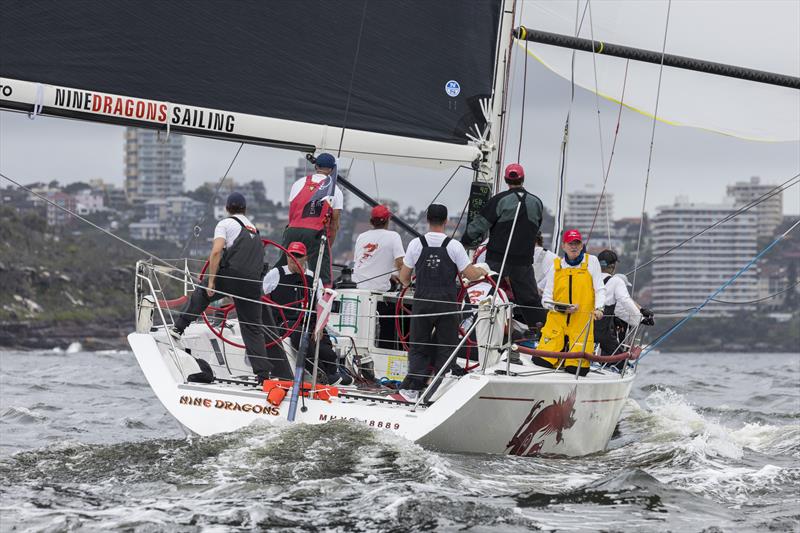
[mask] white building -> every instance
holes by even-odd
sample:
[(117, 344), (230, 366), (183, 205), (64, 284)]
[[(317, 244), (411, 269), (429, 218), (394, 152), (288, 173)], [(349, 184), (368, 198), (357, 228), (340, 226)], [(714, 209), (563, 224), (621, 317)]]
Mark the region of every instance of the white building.
[[(762, 201), (751, 210), (757, 216), (758, 236), (764, 238), (772, 238), (777, 227), (783, 222), (783, 203), (782, 190)], [(754, 202), (774, 189), (776, 185), (761, 184), (759, 177), (751, 177), (749, 181), (741, 181), (727, 187), (727, 194), (734, 198), (737, 208)]]
[(590, 240), (592, 247), (614, 247), (618, 242), (608, 242), (608, 233), (607, 221), (610, 222), (613, 237), (614, 209), (614, 201), (613, 194), (607, 192), (602, 197), (600, 192), (584, 191), (579, 191), (567, 194), (567, 202), (564, 219), (564, 229), (578, 229), (586, 239), (591, 235)]
[(82, 189), (75, 194), (77, 214), (84, 215), (101, 212), (106, 210), (104, 203), (104, 194), (101, 192), (97, 192), (91, 189)]
[[(701, 303), (733, 276), (756, 255), (758, 234), (755, 214), (747, 213), (735, 217), (684, 244), (663, 257), (659, 256), (735, 211), (733, 199), (723, 204), (692, 204), (684, 199), (677, 199), (674, 206), (660, 207), (652, 222), (653, 257), (657, 258), (653, 265), (652, 301), (657, 312), (687, 312)], [(758, 298), (759, 290), (758, 273), (755, 267), (746, 272), (716, 298), (728, 301), (751, 301)], [(711, 301), (701, 312), (704, 316), (720, 315), (755, 307), (731, 306)]]
[(135, 223), (130, 224), (131, 238), (141, 240), (165, 240), (177, 243), (185, 242), (191, 237), (194, 226), (202, 215), (206, 205), (187, 197), (174, 196), (161, 199), (153, 199), (145, 202), (145, 218)]
[(158, 131), (133, 128), (127, 128), (125, 135), (125, 190), (129, 201), (141, 201), (183, 194), (184, 182), (184, 137), (178, 134), (172, 133), (164, 140), (158, 140)]

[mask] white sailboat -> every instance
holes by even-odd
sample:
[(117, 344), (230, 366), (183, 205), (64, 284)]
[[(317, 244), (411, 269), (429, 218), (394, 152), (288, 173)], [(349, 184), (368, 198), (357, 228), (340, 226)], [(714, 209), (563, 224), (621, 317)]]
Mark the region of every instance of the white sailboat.
[[(327, 53), (347, 56), (346, 75), (323, 91), (314, 85), (307, 94), (293, 92), (304, 71), (269, 57), (271, 75), (253, 74), (268, 87), (285, 87), (273, 101), (255, 102), (250, 87), (222, 82), (223, 92), (215, 92), (223, 108), (207, 106), (208, 96), (190, 84), (192, 77), (182, 68), (176, 68), (176, 83), (164, 78), (159, 46), (167, 50), (190, 53), (194, 42), (170, 42), (162, 32), (189, 31), (177, 6), (154, 5), (148, 15), (153, 24), (140, 35), (112, 20), (141, 50), (119, 52), (104, 64), (119, 62), (142, 76), (114, 76), (107, 84), (102, 67), (76, 75), (55, 68), (52, 74), (13, 61), (0, 71), (0, 106), (6, 109), (141, 126), (294, 149), (309, 153), (331, 150), (342, 156), (442, 168), (471, 167), (482, 198), (495, 188), (506, 130), (510, 62), (514, 51), (515, 2), (488, 0), (482, 2), (433, 5), (421, 2), (410, 8), (364, 2), (362, 10), (326, 5), (324, 16), (313, 12), (314, 21), (328, 18), (348, 25), (347, 54), (333, 46)], [(405, 351), (378, 343), (378, 303), (398, 301), (399, 295), (348, 288), (338, 289), (337, 304), (329, 323), (346, 364), (359, 379), (353, 386), (322, 389), (300, 397), (300, 410), (291, 413), (288, 398), (279, 401), (269, 396), (268, 389), (279, 384), (258, 385), (247, 363), (236, 318), (217, 324), (196, 321), (177, 344), (167, 332), (171, 321), (166, 283), (180, 281), (189, 284), (190, 269), (151, 260), (137, 262), (135, 294), (137, 329), (127, 337), (137, 361), (158, 399), (189, 433), (203, 435), (232, 431), (253, 423), (281, 423), (292, 419), (309, 425), (347, 419), (446, 451), (527, 455), (545, 454), (579, 456), (603, 450), (610, 439), (637, 374), (638, 347), (616, 358), (629, 361), (623, 373), (607, 368), (604, 360), (589, 354), (579, 354), (597, 363), (585, 377), (538, 367), (520, 353), (536, 353), (510, 342), (514, 307), (502, 294), (474, 298), (461, 343), (450, 357), (468, 371), (461, 376), (439, 372), (416, 404), (396, 397), (390, 389), (367, 381), (371, 379), (402, 379), (407, 367)], [(387, 73), (382, 61), (393, 55), (386, 36), (399, 18), (414, 35), (402, 42), (409, 47), (426, 46), (433, 61), (417, 53), (397, 69), (420, 69), (439, 80), (442, 67), (455, 71), (434, 88), (420, 89), (417, 112), (396, 104), (414, 89), (401, 74), (396, 87), (382, 79), (371, 90), (386, 86), (394, 99), (353, 89)], [(302, 5), (276, 6), (281, 13), (268, 13), (253, 4), (246, 8), (260, 12), (277, 36), (272, 45), (299, 29), (273, 22), (309, 18)], [(314, 106), (314, 97), (329, 97), (332, 91), (344, 117), (333, 125), (309, 119), (326, 111)], [(203, 359), (214, 371), (213, 383), (191, 383), (187, 377), (198, 371), (197, 359)], [(98, 23), (113, 18), (77, 7), (65, 20), (83, 17)], [(221, 12), (225, 24), (252, 26), (251, 15)], [(461, 349), (475, 333), (474, 359), (464, 359)], [(22, 5), (9, 22), (30, 18), (30, 8)], [(108, 2), (109, 12), (128, 13), (122, 2)], [(447, 28), (455, 32), (452, 42), (434, 34)], [(222, 62), (221, 51), (200, 45), (213, 58)], [(281, 343), (291, 359), (296, 354), (285, 338)], [(209, 24), (208, 17), (189, 15), (196, 24)], [(153, 91), (147, 76), (156, 76), (161, 85)], [(218, 43), (224, 53), (240, 43)], [(83, 45), (105, 38), (90, 33)], [(247, 42), (248, 50), (257, 50), (264, 42)], [(131, 91), (113, 90), (128, 83)], [(60, 51), (50, 46), (46, 51), (57, 56)], [(249, 104), (257, 113), (244, 113)], [(69, 82), (86, 79), (84, 86)], [(256, 34), (271, 35), (261, 27)]]

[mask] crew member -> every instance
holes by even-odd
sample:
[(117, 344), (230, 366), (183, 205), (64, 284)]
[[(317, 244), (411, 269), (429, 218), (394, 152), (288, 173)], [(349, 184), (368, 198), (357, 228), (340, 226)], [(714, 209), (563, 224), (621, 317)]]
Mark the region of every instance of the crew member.
[(402, 266), (405, 253), (400, 235), (396, 232), (387, 229), (392, 214), (385, 205), (379, 205), (372, 208), (370, 222), (373, 228), (359, 235), (356, 240), (354, 251), (354, 260), (353, 281), (358, 284), (358, 288), (384, 292), (389, 290), (391, 286), (391, 278), (396, 276)]
[(411, 282), (412, 270), (416, 275), (416, 287), (414, 292), (413, 313), (411, 320), (407, 375), (400, 386), (400, 393), (407, 401), (416, 401), (428, 378), (430, 365), (436, 373), (447, 360), (458, 343), (459, 316), (453, 312), (459, 310), (456, 303), (458, 292), (457, 277), (459, 273), (472, 282), (488, 274), (485, 270), (472, 264), (463, 246), (457, 241), (451, 239), (444, 233), (448, 215), (445, 205), (431, 204), (427, 210), (428, 232), (423, 236), (413, 239), (409, 244), (399, 276), (401, 284), (408, 286)]
[[(401, 238), (397, 232), (388, 230), (391, 213), (385, 205), (377, 205), (371, 211), (370, 223), (374, 228), (359, 235), (354, 248), (354, 262), (353, 279), (357, 284), (358, 288), (384, 292), (389, 291), (393, 280), (396, 282), (405, 252)], [(380, 300), (375, 306), (379, 316), (379, 329), (376, 341), (378, 347), (398, 350), (394, 315), (395, 307), (393, 302)]]
[[(602, 319), (605, 300), (605, 287), (602, 280), (600, 264), (596, 257), (586, 253), (580, 232), (576, 229), (570, 229), (564, 233), (562, 248), (565, 255), (554, 260), (553, 268), (548, 272), (542, 302), (549, 310), (546, 323), (542, 329), (538, 350), (557, 352), (579, 352), (594, 353), (594, 320)], [(589, 361), (584, 359), (569, 359), (564, 361), (564, 371), (585, 375), (589, 369)], [(559, 359), (543, 357), (544, 358), (533, 357), (533, 363), (553, 369), (559, 365)]]
[[(234, 192), (227, 197), (226, 210), (230, 216), (222, 220), (216, 225), (205, 278), (194, 291), (187, 307), (176, 320), (170, 334), (179, 340), (187, 326), (201, 315), (212, 301), (232, 295), (249, 362), (260, 382), (268, 378), (272, 367), (267, 359), (264, 334), (260, 326), (261, 320), (261, 277), (264, 260), (264, 248), (258, 231), (246, 216), (246, 201), (242, 194)], [(228, 294), (221, 294), (214, 291), (218, 290)]]
[[(278, 327), (275, 334), (278, 338), (284, 334), (284, 329), (295, 324), (303, 311), (300, 307), (305, 291), (304, 287), (308, 287), (310, 297), (313, 284), (313, 272), (307, 268), (307, 249), (304, 243), (297, 241), (289, 244), (286, 248), (295, 260), (289, 260), (288, 264), (270, 269), (263, 279), (262, 291), (275, 303), (287, 307), (282, 308), (272, 307), (272, 316)], [(340, 370), (337, 357), (328, 334), (324, 330), (320, 342), (319, 355), (320, 369), (325, 375), (318, 374), (321, 383), (348, 385), (352, 383), (352, 377)], [(302, 331), (302, 321), (290, 336), (291, 342), (295, 349), (299, 348)], [(315, 351), (315, 339), (311, 338), (306, 366), (309, 371), (313, 372), (313, 355)], [(316, 316), (313, 312), (309, 317), (309, 331), (313, 331), (316, 323)], [(317, 300), (323, 295), (319, 289), (310, 309), (315, 309)], [(307, 308), (307, 303), (302, 307)]]
[(627, 287), (627, 278), (622, 274), (615, 275), (618, 258), (617, 254), (611, 250), (604, 250), (597, 256), (602, 270), (602, 277), (606, 290), (604, 312), (604, 317), (595, 323), (595, 336), (600, 346), (602, 355), (614, 355), (623, 351), (622, 344), (626, 338), (629, 327), (634, 327), (639, 324), (648, 325), (654, 325), (653, 312), (646, 308), (642, 308), (631, 297)]
[[(316, 158), (315, 173), (299, 180), (294, 183), (289, 194), (289, 221), (283, 236), (283, 247), (292, 242), (302, 242), (307, 248), (310, 269), (315, 269), (323, 233), (327, 232), (327, 242), (322, 251), (323, 255), (319, 275), (325, 286), (330, 286), (332, 275), (332, 266), (330, 256), (330, 250), (333, 245), (339, 228), (341, 211), (343, 207), (343, 195), (339, 187), (335, 186), (336, 168), (336, 158), (328, 153), (322, 153)], [(286, 258), (282, 257), (277, 263), (278, 267), (287, 264)]]
[[(491, 269), (509, 278), (516, 303), (520, 305), (523, 316), (529, 328), (533, 329), (543, 318), (544, 314), (541, 310), (541, 301), (537, 288), (533, 266), (535, 237), (541, 225), (543, 212), (543, 205), (540, 199), (524, 189), (524, 168), (517, 163), (508, 165), (503, 176), (509, 188), (491, 198), (484, 207), (479, 215), (470, 222), (462, 238), (462, 243), (469, 247), (477, 245), (489, 233), (486, 256), (487, 263)], [(508, 254), (502, 273), (501, 268), (507, 248)], [(516, 210), (519, 205), (519, 212), (515, 227), (514, 222)], [(514, 225), (514, 235), (510, 234)]]

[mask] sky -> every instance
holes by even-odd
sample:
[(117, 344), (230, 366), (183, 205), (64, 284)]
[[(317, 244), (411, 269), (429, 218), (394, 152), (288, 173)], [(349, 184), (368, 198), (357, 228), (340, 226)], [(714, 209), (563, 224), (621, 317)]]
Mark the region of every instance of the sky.
[[(700, 130), (657, 123), (655, 133), (645, 210), (653, 215), (658, 206), (672, 204), (678, 194), (697, 202), (720, 203), (728, 184), (760, 175), (763, 183), (779, 184), (800, 172), (800, 142), (773, 143), (748, 141)], [(23, 183), (56, 180), (63, 184), (97, 178), (122, 185), (124, 173), (122, 127), (40, 116), (31, 121), (25, 114), (0, 112), (0, 172)], [(526, 172), (526, 188), (541, 197), (545, 205), (553, 211), (556, 195), (559, 153), (565, 118), (570, 107), (570, 83), (530, 59), (524, 94), (524, 122), (521, 149), (518, 136), (523, 99), (521, 68), (516, 68), (512, 96), (506, 162), (515, 161), (518, 151)], [(572, 108), (566, 191), (602, 189), (601, 138), (604, 158), (608, 162), (618, 113), (618, 105), (600, 98), (599, 103), (592, 92), (577, 88)], [(642, 212), (653, 119), (623, 108), (607, 190), (614, 195), (614, 218), (635, 217)], [(451, 171), (431, 171), (380, 163), (358, 160), (353, 163), (351, 180), (364, 191), (381, 199), (393, 199), (403, 207), (425, 208)], [(282, 202), (284, 166), (293, 166), (303, 154), (246, 144), (228, 174), (238, 181), (263, 180), (269, 197)], [(239, 144), (223, 141), (186, 137), (186, 188), (194, 188), (207, 181), (216, 182), (229, 166)], [(455, 212), (461, 211), (468, 195), (471, 173), (461, 170), (438, 200)], [(796, 186), (784, 192), (784, 214), (800, 214), (800, 187)], [(343, 160), (340, 166), (347, 167), (351, 161)], [(0, 178), (0, 186), (9, 185)], [(598, 128), (598, 105), (601, 124)]]

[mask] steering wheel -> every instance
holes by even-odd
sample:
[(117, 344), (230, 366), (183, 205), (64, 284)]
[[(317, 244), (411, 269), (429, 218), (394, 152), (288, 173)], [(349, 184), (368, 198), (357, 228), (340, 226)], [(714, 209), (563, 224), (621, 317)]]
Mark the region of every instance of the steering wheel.
[[(231, 303), (220, 307), (208, 306), (207, 310), (222, 313), (222, 318), (218, 326), (213, 325), (205, 311), (201, 315), (203, 320), (215, 336), (229, 345), (244, 349), (246, 346), (225, 337), (224, 333), (229, 313), (235, 309), (235, 304)], [(297, 319), (290, 325), (282, 307), (277, 307), (282, 322), (276, 325), (284, 332), (278, 337), (265, 343), (266, 348), (271, 348), (290, 336), (302, 324), (303, 313), (299, 313)], [(304, 275), (302, 279), (303, 287), (303, 297), (299, 300), (285, 304), (284, 307), (296, 307), (301, 310), (307, 306), (309, 299), (309, 289)], [(273, 246), (279, 249), (289, 260), (293, 261), (298, 270), (303, 270), (295, 258), (281, 245), (268, 239), (262, 239), (263, 247)], [(270, 306), (277, 306), (278, 304), (265, 295), (261, 295), (260, 300)], [(209, 264), (207, 260), (199, 274), (199, 281), (202, 282)], [(198, 289), (205, 290), (203, 287)]]
[[(410, 332), (404, 332), (402, 325), (402, 315), (412, 315), (412, 311), (404, 302), (405, 295), (410, 285), (401, 290), (398, 296), (395, 308), (395, 326), (401, 346), (405, 351), (409, 350), (408, 340), (410, 336)], [(460, 302), (462, 311), (467, 304), (472, 302), (464, 302), (469, 293), (469, 289), (481, 283), (486, 282), (491, 284), (496, 293), (498, 289), (496, 282), (488, 275), (477, 280), (464, 284), (462, 279), (459, 276), (459, 282), (461, 286), (458, 293), (456, 303)], [(470, 338), (465, 341), (467, 363), (464, 370), (469, 371), (480, 366), (477, 362), (473, 365), (470, 365), (470, 355), (473, 349), (477, 349), (477, 343)], [(462, 339), (466, 332), (459, 324), (459, 334)]]
[[(470, 282), (465, 285), (463, 283), (458, 294), (458, 301), (462, 306), (463, 311), (465, 306), (473, 304), (469, 289), (487, 281), (491, 286), (494, 294), (500, 294), (496, 281), (491, 276), (487, 275), (482, 278)], [(470, 365), (472, 351), (477, 349), (477, 342), (468, 337), (464, 345), (466, 348), (466, 356), (465, 371), (470, 371), (480, 366), (477, 360), (477, 353), (475, 364)], [(459, 334), (462, 339), (467, 334), (466, 330), (459, 323)]]

